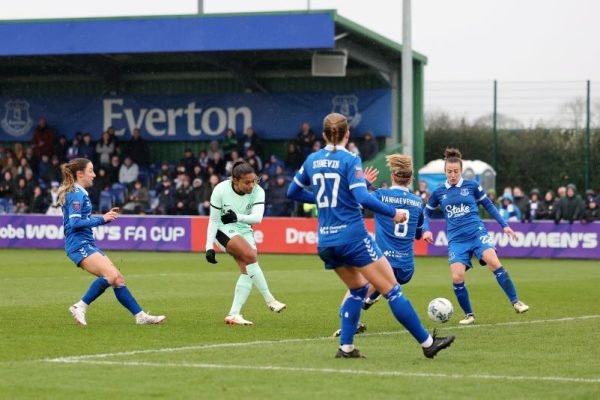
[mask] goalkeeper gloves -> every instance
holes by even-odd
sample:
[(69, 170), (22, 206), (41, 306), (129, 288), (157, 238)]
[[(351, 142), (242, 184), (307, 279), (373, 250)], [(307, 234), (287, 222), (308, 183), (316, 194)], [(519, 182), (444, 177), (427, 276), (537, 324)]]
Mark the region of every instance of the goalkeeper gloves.
[(205, 255), (206, 257), (206, 259), (209, 263), (214, 264), (218, 263), (216, 259), (216, 255), (214, 250), (212, 249), (208, 249), (210, 250), (207, 250)]
[(235, 212), (233, 210), (229, 209), (228, 211), (221, 216), (221, 219), (222, 223), (226, 224), (233, 223), (237, 222), (237, 216)]

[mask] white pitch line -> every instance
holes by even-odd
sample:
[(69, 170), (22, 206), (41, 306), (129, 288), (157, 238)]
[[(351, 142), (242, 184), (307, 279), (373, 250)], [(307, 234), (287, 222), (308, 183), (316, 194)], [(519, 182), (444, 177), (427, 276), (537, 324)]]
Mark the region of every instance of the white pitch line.
[[(49, 359), (44, 359), (39, 361), (56, 362), (75, 362), (88, 359), (104, 358), (126, 356), (155, 353), (165, 353), (220, 348), (237, 347), (241, 347), (263, 345), (282, 344), (308, 342), (327, 340), (333, 340), (333, 337), (327, 336), (328, 337), (299, 338), (276, 340), (266, 340), (246, 342), (221, 343), (197, 345), (169, 348), (135, 350), (123, 352), (103, 353), (61, 357)], [(440, 330), (456, 330), (521, 325), (558, 322), (569, 322), (579, 320), (595, 319), (600, 318), (600, 315), (586, 315), (588, 316), (568, 317), (556, 319), (521, 321), (515, 321), (491, 324), (478, 324), (466, 326), (457, 326), (438, 328)], [(393, 335), (408, 334), (406, 330), (403, 329), (398, 331), (370, 333), (366, 334), (361, 334), (361, 336), (374, 336)]]
[(173, 363), (139, 362), (103, 361), (81, 360), (68, 360), (64, 359), (59, 362), (57, 358), (54, 362), (69, 363), (80, 363), (94, 365), (107, 365), (129, 367), (184, 368), (248, 370), (309, 373), (328, 374), (334, 373), (341, 374), (362, 375), (388, 377), (444, 378), (449, 379), (463, 380), (466, 379), (512, 381), (535, 381), (569, 383), (583, 383), (600, 384), (600, 379), (592, 378), (576, 378), (553, 376), (508, 376), (510, 375), (464, 374), (426, 373), (399, 371), (370, 371), (362, 369), (307, 368), (295, 367), (273, 366), (243, 365), (210, 364), (206, 363)]

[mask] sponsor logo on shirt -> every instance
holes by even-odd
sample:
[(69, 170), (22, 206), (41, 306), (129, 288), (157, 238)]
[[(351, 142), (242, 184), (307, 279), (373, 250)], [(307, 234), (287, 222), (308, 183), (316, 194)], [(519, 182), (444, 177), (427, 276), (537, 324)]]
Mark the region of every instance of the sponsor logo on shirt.
[(454, 205), (449, 205), (445, 207), (445, 209), (448, 218), (456, 218), (461, 217), (470, 213), (470, 207), (467, 205), (462, 203), (458, 206)]
[(73, 202), (73, 209), (76, 211), (80, 209), (80, 202)]

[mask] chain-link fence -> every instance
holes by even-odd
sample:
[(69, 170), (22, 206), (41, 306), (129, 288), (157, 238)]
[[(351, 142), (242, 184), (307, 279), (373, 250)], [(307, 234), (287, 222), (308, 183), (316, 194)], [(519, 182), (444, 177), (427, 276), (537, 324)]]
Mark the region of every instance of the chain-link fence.
[(517, 184), (527, 187), (539, 187), (552, 188), (572, 182), (585, 189), (600, 189), (600, 82), (586, 81), (522, 82), (473, 81), (469, 82), (427, 82), (425, 95), (426, 161), (439, 158), (446, 146), (457, 146), (462, 149), (466, 159), (479, 159), (490, 163), (498, 173), (497, 186)]

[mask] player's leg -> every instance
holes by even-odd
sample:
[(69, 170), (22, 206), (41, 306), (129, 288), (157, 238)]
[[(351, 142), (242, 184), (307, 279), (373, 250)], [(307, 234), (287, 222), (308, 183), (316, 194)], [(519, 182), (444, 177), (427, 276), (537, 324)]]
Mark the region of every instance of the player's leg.
[(80, 266), (87, 271), (94, 275), (105, 278), (108, 283), (112, 286), (117, 299), (125, 308), (129, 310), (136, 319), (136, 324), (157, 324), (162, 322), (167, 318), (164, 316), (153, 316), (144, 312), (135, 299), (127, 287), (124, 277), (114, 265), (109, 258), (100, 252), (95, 252), (81, 261)]
[(504, 268), (501, 263), (494, 248), (489, 247), (485, 249), (482, 253), (480, 258), (495, 276), (498, 283), (505, 293), (517, 313), (523, 313), (529, 310), (529, 306), (518, 299), (517, 292), (513, 282), (508, 272)]
[(261, 269), (257, 260), (257, 252), (253, 237), (252, 232), (236, 235), (230, 238), (225, 247), (228, 253), (234, 257), (239, 266), (242, 275), (246, 274), (251, 280), (263, 297), (269, 308), (273, 311), (278, 313), (285, 309), (286, 305), (276, 300), (270, 291), (264, 274)]
[(454, 293), (461, 308), (465, 314), (465, 317), (459, 321), (459, 324), (466, 325), (473, 324), (475, 321), (474, 313), (471, 305), (469, 293), (465, 283), (465, 273), (467, 269), (466, 265), (460, 262), (455, 262), (450, 265), (450, 270), (452, 278)]
[[(343, 297), (339, 310), (339, 316), (341, 320), (343, 314), (342, 312), (342, 308), (346, 300), (350, 295), (350, 291), (351, 290), (347, 289)], [(359, 321), (356, 330), (356, 334), (364, 333), (367, 329), (367, 325)], [(332, 336), (337, 337), (341, 336), (341, 328), (335, 331)], [(366, 300), (367, 298), (368, 300), (369, 293), (373, 292), (375, 290), (370, 284), (368, 288), (369, 289)], [(364, 304), (366, 303), (363, 303), (363, 309), (365, 309)]]
[(384, 295), (394, 316), (409, 332), (421, 346), (426, 357), (432, 358), (440, 351), (445, 348), (449, 347), (454, 340), (454, 336), (440, 337), (431, 336), (425, 329), (422, 324), (411, 303), (403, 294), (399, 284), (397, 283), (391, 267), (388, 261), (385, 257), (381, 257), (376, 261), (360, 269), (361, 274)]
[(355, 267), (347, 267), (339, 266), (334, 269), (336, 273), (349, 289), (349, 295), (345, 298), (340, 311), (341, 320), (340, 347), (336, 356), (338, 358), (363, 358), (364, 356), (359, 350), (354, 348), (354, 337), (359, 323), (361, 308), (368, 291), (368, 282)]

